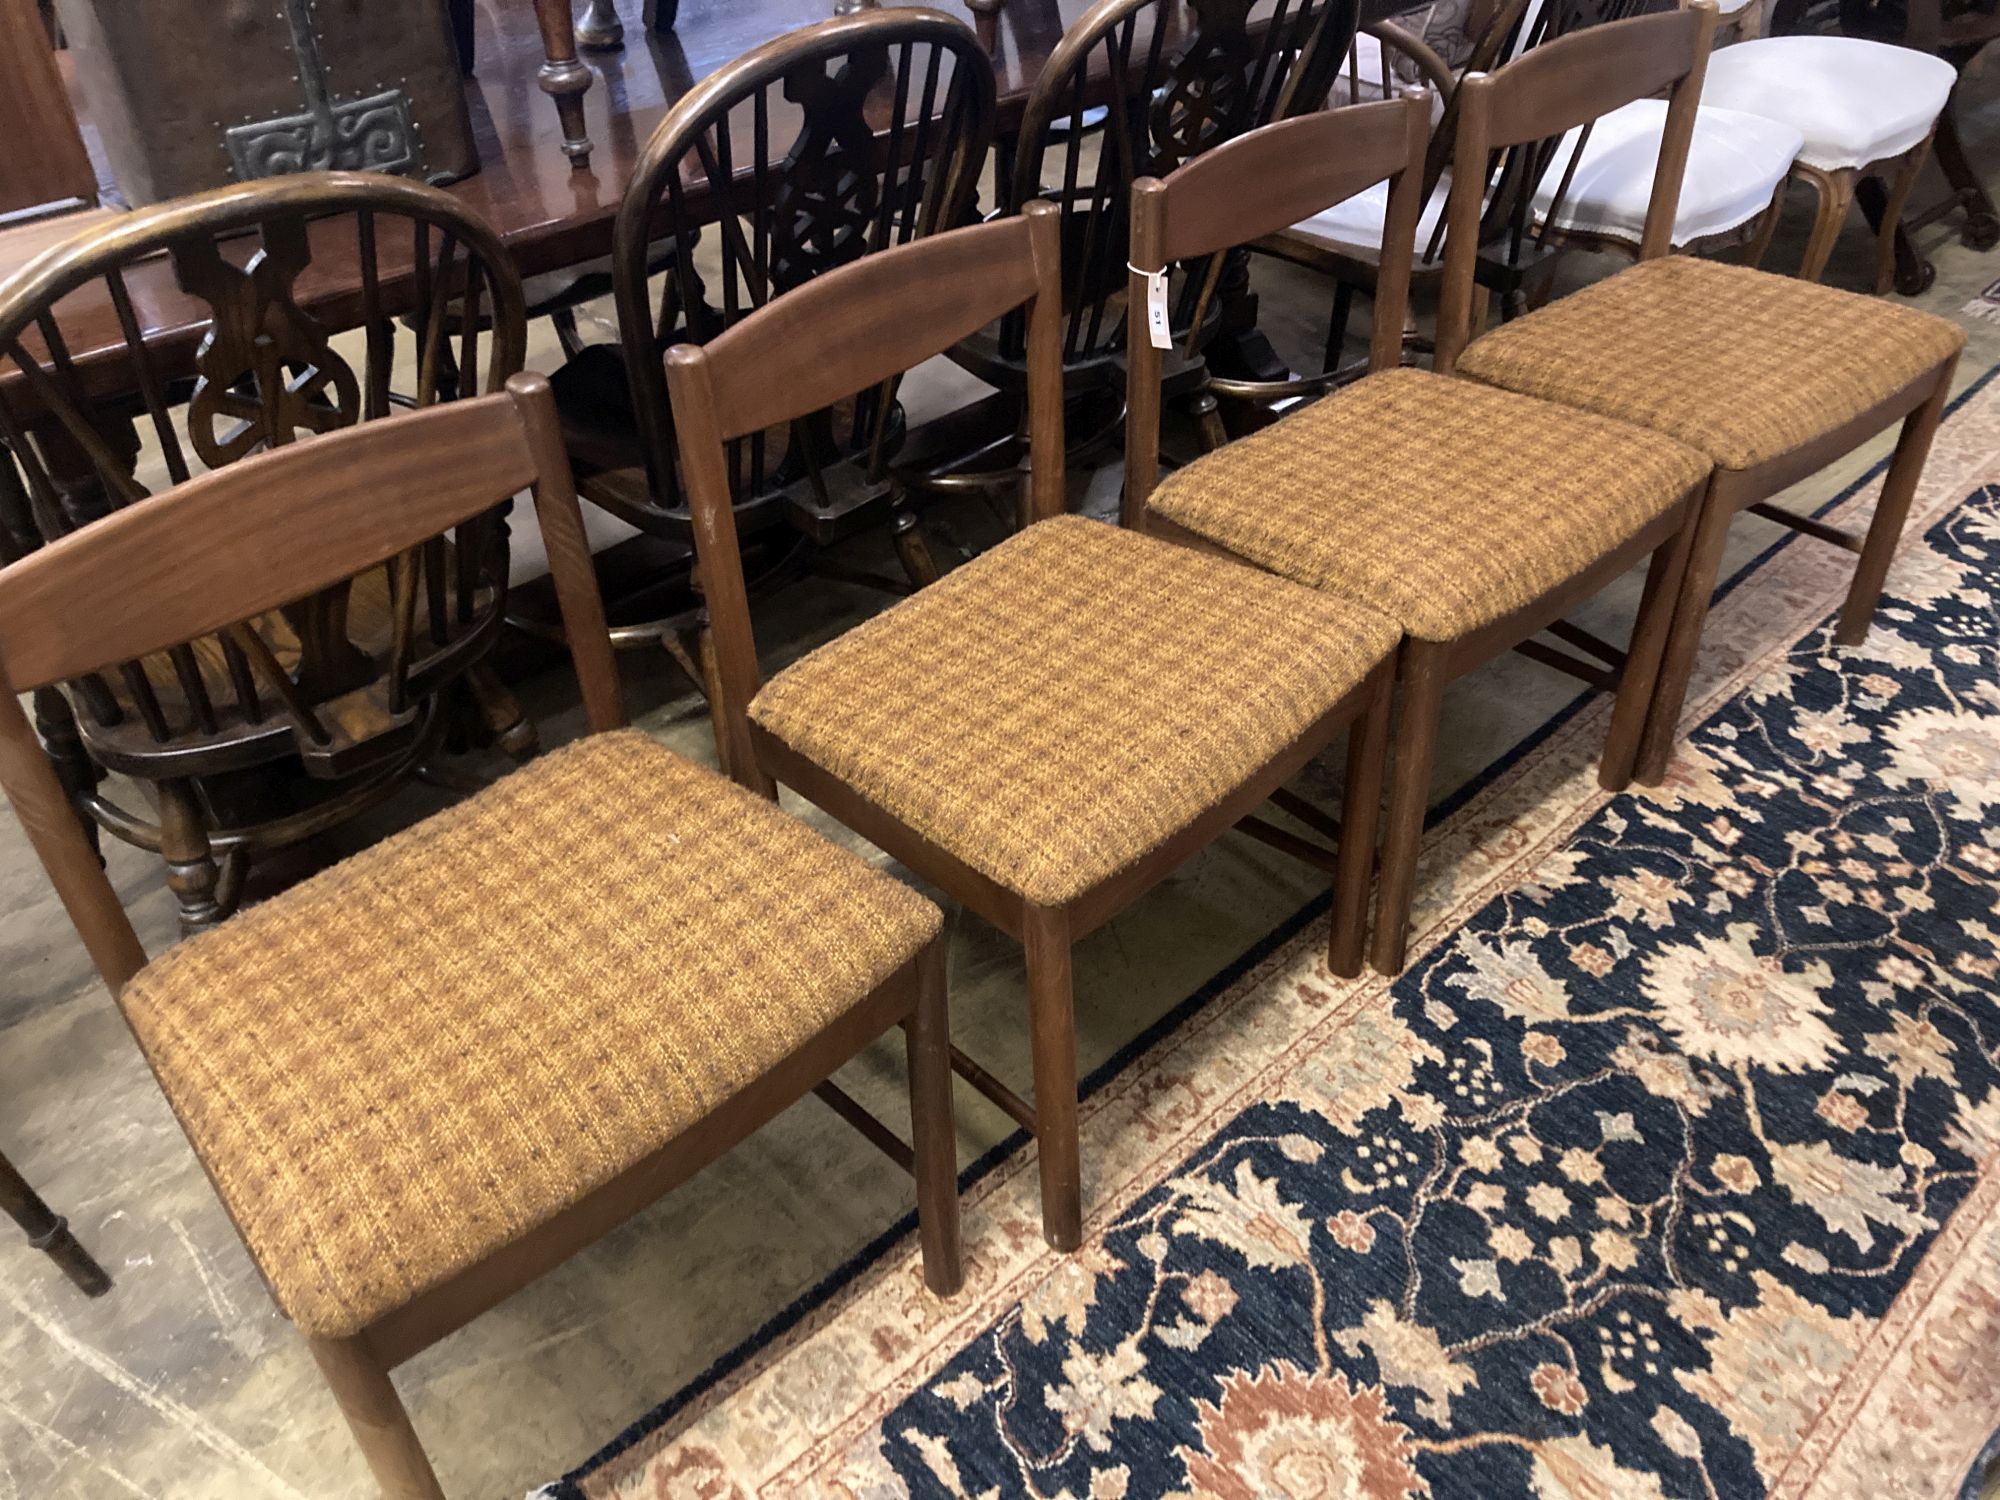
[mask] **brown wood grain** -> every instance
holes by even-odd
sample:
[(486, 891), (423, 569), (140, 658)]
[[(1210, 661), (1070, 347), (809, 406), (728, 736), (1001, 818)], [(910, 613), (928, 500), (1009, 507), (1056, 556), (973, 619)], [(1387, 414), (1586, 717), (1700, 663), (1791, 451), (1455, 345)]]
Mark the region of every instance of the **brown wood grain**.
[(0, 217), (36, 209), (86, 206), (96, 201), (98, 182), (34, 0), (0, 0), (0, 143)]
[[(0, 671), (17, 692), (66, 680), (200, 636), (300, 598), (386, 560), (494, 505), (528, 485), (537, 471), (510, 396), (456, 402), (269, 453), (199, 478), (80, 529), (0, 572)], [(381, 503), (385, 493), (399, 497), (393, 509)]]

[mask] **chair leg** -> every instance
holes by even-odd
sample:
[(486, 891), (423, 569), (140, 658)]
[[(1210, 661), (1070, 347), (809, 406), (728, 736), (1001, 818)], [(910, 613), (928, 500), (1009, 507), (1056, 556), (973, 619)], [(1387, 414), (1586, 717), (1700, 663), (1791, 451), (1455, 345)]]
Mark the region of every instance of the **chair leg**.
[(1885, 296), (1897, 282), (1897, 243), (1907, 205), (1923, 166), (1930, 154), (1931, 138), (1926, 140), (1906, 154), (1899, 169), (1889, 183), (1888, 193), (1877, 228), (1874, 293)]
[(899, 561), (913, 588), (920, 590), (935, 582), (941, 575), (915, 512), (900, 508), (890, 528)]
[(16, 1223), (32, 1247), (47, 1254), (78, 1289), (91, 1297), (103, 1296), (112, 1287), (109, 1276), (71, 1234), (65, 1219), (51, 1211), (4, 1155), (0, 1155), (0, 1208)]
[(1337, 281), (1331, 308), (1323, 369), (1329, 373), (1340, 370), (1345, 352), (1345, 344), (1355, 292), (1353, 284), (1345, 280)]
[(1418, 856), (1439, 725), (1442, 692), (1446, 678), (1443, 645), (1407, 638), (1401, 649), (1402, 704), (1399, 711), (1391, 769), (1386, 832), (1381, 859), (1381, 877), (1371, 962), (1376, 971), (1393, 977), (1404, 967)]
[(362, 1338), (336, 1340), (309, 1339), (310, 1349), (341, 1410), (385, 1500), (445, 1500), (443, 1492), (387, 1371)]
[(504, 683), (490, 661), (475, 664), (467, 673), (467, 686), (484, 726), (504, 753), (518, 764), (533, 758), (540, 750), (538, 730), (511, 689)]
[(1216, 452), (1228, 443), (1228, 433), (1219, 411), (1219, 404), (1214, 394), (1205, 388), (1192, 399), (1190, 410), (1196, 420), (1204, 453)]
[(1957, 89), (1940, 117), (1936, 128), (1933, 149), (1938, 165), (1967, 216), (1962, 236), (1968, 247), (1980, 251), (1991, 249), (2000, 238), (2000, 217), (1979, 173), (1966, 154), (1956, 118)]
[(190, 935), (218, 924), (226, 914), (216, 897), (221, 873), (213, 855), (205, 819), (191, 780), (176, 779), (158, 782), (160, 817), (160, 852), (165, 863), (167, 884), (177, 900), (182, 935)]
[(1024, 942), (1029, 992), (1035, 1117), (1045, 1240), (1055, 1249), (1072, 1252), (1081, 1244), (1081, 1200), (1076, 1051), (1070, 934), (1067, 916), (1059, 910), (1030, 906), (1025, 909)]
[(1394, 658), (1379, 667), (1368, 707), (1349, 729), (1328, 961), (1333, 975), (1352, 978), (1362, 969), (1369, 900), (1372, 886), (1389, 723), (1393, 713)]
[(1768, 253), (1779, 224), (1790, 181), (1789, 177), (1779, 183), (1770, 202), (1760, 219), (1745, 254), (1745, 264), (1752, 269), (1759, 269)]
[(1835, 641), (1842, 646), (1858, 645), (1866, 638), (1923, 469), (1949, 396), (1955, 361), (1940, 374), (1936, 390), (1925, 403), (1905, 419), (1836, 629)]
[(534, 6), (545, 57), (537, 76), (539, 87), (554, 100), (563, 136), (561, 147), (575, 171), (587, 169), (591, 153), (582, 100), (592, 85), (592, 72), (578, 57), (572, 0), (535, 0)]
[(1716, 583), (1736, 507), (1717, 491), (1714, 477), (1700, 503), (1700, 514), (1676, 601), (1650, 707), (1638, 749), (1635, 779), (1646, 786), (1658, 785), (1663, 778), (1698, 651), (1701, 632)]
[(906, 1047), (910, 1077), (913, 1150), (921, 1249), (927, 1286), (939, 1296), (950, 1296), (962, 1286), (963, 1267), (957, 1175), (956, 1129), (953, 1115), (946, 971), (947, 943), (942, 934), (930, 943), (919, 960), (917, 1004), (906, 1028)]
[(1599, 784), (1605, 791), (1620, 792), (1630, 785), (1647, 717), (1658, 683), (1660, 665), (1671, 630), (1676, 604), (1702, 511), (1699, 498), (1689, 509), (1684, 522), (1651, 556), (1618, 690), (1599, 772)]
[(1845, 170), (1828, 173), (1801, 166), (1796, 171), (1815, 186), (1818, 197), (1815, 221), (1799, 271), (1800, 279), (1810, 282), (1820, 281), (1837, 242), (1853, 201), (1855, 173)]
[(549, 320), (556, 333), (566, 359), (574, 359), (581, 354), (584, 344), (578, 321), (576, 309), (572, 307), (561, 307), (550, 311)]

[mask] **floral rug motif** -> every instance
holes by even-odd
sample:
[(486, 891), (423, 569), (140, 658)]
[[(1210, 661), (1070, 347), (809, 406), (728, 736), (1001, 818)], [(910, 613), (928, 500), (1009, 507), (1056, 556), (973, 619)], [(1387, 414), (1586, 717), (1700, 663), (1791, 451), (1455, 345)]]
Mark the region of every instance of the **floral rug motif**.
[(883, 1468), (913, 1490), (1124, 1496), (1603, 1496), (1764, 1495), (1778, 1482), (1807, 1427), (2000, 1142), (2000, 932), (2000, 689), (1994, 684), (1995, 606), (1978, 579), (2000, 537), (2000, 490), (1985, 489), (1932, 535), (1867, 647), (1835, 652), (1823, 626), (1694, 736), (1664, 797), (1616, 799), (1401, 980), (1389, 1007), (1363, 1009), (1318, 1052), (883, 1419)]
[(1061, 1258), (1036, 1242), (1031, 1170), (1004, 1167), (971, 1194), (969, 1291), (948, 1305), (923, 1297), (911, 1252), (893, 1253), (748, 1367), (571, 1485), (593, 1496), (1328, 1497), (1362, 1500), (1725, 1500), (1772, 1495), (1940, 1496), (1954, 1489), (2000, 1415), (2000, 608), (2000, 472), (1964, 460), (1973, 437), (1995, 447), (1991, 396), (1947, 427), (1924, 505), (1867, 644), (1836, 649), (1826, 617), (1845, 582), (1845, 559), (1814, 543), (1784, 548), (1717, 610), (1702, 718), (1659, 791), (1606, 799), (1588, 789), (1602, 711), (1586, 710), (1434, 836), (1419, 958), (1395, 984), (1331, 980), (1314, 923), (1095, 1100), (1086, 1146), (1105, 1151), (1085, 1249)]

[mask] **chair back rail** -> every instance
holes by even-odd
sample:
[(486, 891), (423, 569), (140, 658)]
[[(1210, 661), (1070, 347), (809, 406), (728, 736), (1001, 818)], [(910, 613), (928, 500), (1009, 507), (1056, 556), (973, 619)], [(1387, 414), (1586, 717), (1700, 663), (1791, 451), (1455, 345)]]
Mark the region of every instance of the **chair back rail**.
[(145, 963), (145, 955), (47, 757), (40, 749), (16, 694), (153, 652), (320, 589), (406, 552), (430, 535), (486, 512), (524, 487), (532, 489), (593, 730), (617, 728), (624, 719), (606, 627), (552, 400), (543, 377), (516, 374), (503, 391), (256, 455), (225, 470), (199, 476), (50, 544), (0, 571), (0, 783), (113, 994)]
[[(615, 223), (613, 273), (625, 368), (653, 507), (675, 515), (685, 507), (660, 357), (670, 344), (708, 341), (759, 308), (856, 259), (965, 221), (993, 136), (995, 82), (990, 58), (966, 25), (935, 10), (899, 7), (835, 18), (768, 41), (703, 80), (674, 105), (640, 155)], [(850, 452), (876, 447), (890, 415), (891, 392), (865, 392), (838, 439), (823, 415), (787, 435), (750, 434), (731, 449), (733, 482), (740, 500), (752, 498)], [(672, 256), (655, 295), (652, 274), (663, 238)], [(697, 258), (703, 235), (713, 235), (711, 254)]]
[(1147, 325), (1147, 276), (1180, 260), (1212, 254), (1255, 239), (1349, 199), (1386, 179), (1390, 184), (1383, 253), (1378, 274), (1371, 370), (1399, 364), (1418, 222), (1423, 200), (1423, 169), (1430, 128), (1429, 91), (1413, 87), (1397, 99), (1340, 108), (1260, 127), (1179, 168), (1164, 180), (1146, 177), (1134, 185), (1132, 196), (1132, 256), (1127, 311), (1127, 401), (1122, 525), (1143, 529), (1146, 505), (1158, 476), (1162, 351), (1151, 344)]
[[(1669, 103), (1640, 252), (1642, 260), (1668, 252), (1717, 12), (1714, 0), (1694, 0), (1684, 9), (1605, 22), (1543, 44), (1492, 73), (1465, 79), (1460, 89), (1455, 160), (1488, 162), (1522, 150), (1540, 153), (1545, 170), (1567, 132), (1582, 127), (1571, 161), (1585, 149), (1590, 124), (1615, 108), (1668, 91)], [(1471, 335), (1472, 294), (1483, 221), (1490, 221), (1500, 203), (1482, 201), (1489, 179), (1462, 172), (1454, 176), (1446, 217), (1445, 263), (1435, 366), (1448, 374)], [(1508, 213), (1520, 235), (1539, 174), (1522, 182)], [(1559, 210), (1560, 194), (1548, 211), (1551, 220)]]
[[(1029, 221), (1017, 216), (970, 227), (924, 244), (919, 254), (891, 259), (871, 257), (827, 275), (772, 305), (762, 316), (738, 324), (711, 341), (706, 363), (727, 440), (787, 421), (912, 367), (935, 353), (938, 330), (952, 329), (952, 342), (1033, 297), (1036, 284), (1032, 258), (1021, 253), (1031, 240)], [(771, 372), (784, 368), (803, 341), (818, 345), (820, 357), (778, 381)]]
[[(1359, 16), (1358, 0), (1099, 0), (1075, 22), (1050, 54), (1024, 109), (1019, 136), (1000, 152), (1001, 209), (1007, 212), (1040, 197), (1060, 207), (1067, 315), (1063, 341), (1065, 362), (1074, 367), (1116, 358), (1125, 334), (1115, 299), (1124, 288), (1128, 250), (1127, 215), (1131, 185), (1142, 177), (1163, 175), (1249, 129), (1316, 108), (1325, 98), (1354, 39)], [(1024, 349), (1025, 327), (1015, 318), (1000, 329), (1000, 358), (1018, 361)], [(1191, 319), (1200, 296), (1198, 277), (1177, 299), (1183, 319)]]
[[(1133, 265), (1155, 271), (1172, 262), (1200, 257), (1258, 238), (1340, 202), (1380, 182), (1398, 180), (1408, 166), (1412, 145), (1421, 151), (1429, 137), (1427, 96), (1420, 89), (1414, 97), (1355, 105), (1271, 124), (1222, 144), (1135, 196), (1144, 198), (1147, 213), (1158, 215), (1158, 242), (1134, 247)], [(1244, 183), (1258, 184), (1256, 196), (1245, 197)]]
[(1486, 98), (1485, 143), (1492, 150), (1559, 136), (1620, 106), (1681, 84), (1695, 72), (1700, 48), (1700, 18), (1695, 10), (1676, 10), (1578, 29), (1533, 48), (1479, 82), (1474, 94)]
[(1055, 207), (1033, 202), (1018, 216), (940, 233), (828, 273), (814, 285), (755, 312), (708, 345), (676, 344), (666, 351), (665, 368), (695, 522), (697, 556), (711, 618), (720, 688), (723, 762), (737, 781), (763, 791), (749, 739), (747, 707), (761, 683), (732, 502), (726, 443), (734, 435), (803, 415), (841, 392), (866, 389), (952, 347), (968, 330), (1023, 302), (1028, 306), (1029, 509), (1032, 521), (1059, 514), (1066, 505), (1062, 420), (1060, 260)]
[[(1453, 79), (1442, 88), (1443, 106), (1430, 140), (1424, 170), (1426, 201), (1450, 169), (1457, 177), (1459, 127), (1462, 105), (1458, 85), (1564, 38), (1607, 23), (1638, 15), (1659, 0), (1499, 0), (1482, 16), (1475, 8), (1472, 46)], [(1536, 138), (1495, 154), (1481, 164), (1487, 209), (1479, 224), (1482, 246), (1500, 246), (1503, 259), (1510, 265), (1520, 262), (1530, 230), (1529, 213), (1540, 182), (1555, 166), (1560, 135)], [(1441, 216), (1420, 254), (1427, 265), (1438, 260), (1448, 223)]]
[[(519, 278), (496, 236), (446, 192), (383, 174), (318, 173), (232, 186), (135, 211), (54, 246), (0, 288), (0, 530), (12, 558), (149, 497), (135, 473), (144, 428), (173, 486), (261, 451), (458, 395), (461, 388), (496, 390), (523, 362), (526, 327)], [(497, 516), (480, 516), (447, 537), (418, 538), (402, 579), (390, 662), (345, 637), (346, 586), (334, 580), (336, 597), (206, 639), (171, 642), (147, 658), (107, 663), (73, 683), (87, 736), (113, 737), (134, 756), (198, 753), (198, 772), (271, 757), (286, 745), (288, 727), (315, 739), (312, 705), (386, 674), (395, 713), (496, 635), (506, 580), (505, 530)], [(187, 368), (163, 361), (145, 337), (149, 314), (133, 267), (163, 256), (180, 288), (206, 302), (212, 322)], [(334, 327), (302, 309), (300, 290), (321, 257), (356, 262), (360, 366), (334, 340)], [(114, 357), (73, 358), (64, 329), (67, 297), (101, 283), (123, 334)], [(398, 318), (410, 327), (408, 390), (393, 390)], [(419, 595), (426, 604), (426, 629), (410, 629)], [(230, 532), (224, 516), (211, 543)]]

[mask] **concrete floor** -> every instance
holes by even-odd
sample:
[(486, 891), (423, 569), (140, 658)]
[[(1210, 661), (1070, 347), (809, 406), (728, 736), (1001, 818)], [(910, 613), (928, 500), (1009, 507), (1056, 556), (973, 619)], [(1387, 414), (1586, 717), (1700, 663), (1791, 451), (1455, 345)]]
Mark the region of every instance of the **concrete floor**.
[[(361, 1496), (373, 1491), (298, 1339), (276, 1314), (10, 818), (0, 821), (0, 1144), (112, 1270), (113, 1295), (86, 1303), (26, 1246), (0, 1232), (0, 1500)], [(398, 1376), (449, 1493), (515, 1497), (578, 1463), (856, 1253), (909, 1206), (908, 1182), (810, 1100), (597, 1247), (417, 1360)], [(1096, 1067), (1321, 890), (1315, 874), (1243, 838), (1229, 838), (1081, 946), (1076, 961), (1080, 1063)], [(1445, 796), (1572, 700), (1574, 684), (1515, 657), (1483, 670), (1450, 692), (1434, 795)], [(1028, 1079), (1019, 950), (975, 920), (951, 915), (954, 1034), (1004, 1077)], [(809, 647), (880, 601), (852, 589), (818, 584), (794, 588), (759, 616), (770, 663)], [(661, 658), (625, 660), (631, 702), (646, 724), (688, 754), (712, 758), (704, 710)], [(1282, 350), (1302, 358), (1319, 346), (1326, 289), (1292, 267), (1259, 265), (1269, 327)], [(108, 843), (111, 875), (152, 950), (173, 940), (173, 914), (157, 860)], [(1939, 277), (1920, 305), (1952, 317), (2000, 272), (2000, 256), (1972, 255), (1943, 225), (1925, 234)], [(896, 1122), (903, 1074), (895, 1049), (878, 1046), (847, 1069), (842, 1082)], [(963, 1088), (958, 1095), (961, 1158), (968, 1162), (1008, 1135), (1006, 1120)], [(551, 743), (580, 727), (568, 680), (555, 673), (528, 686)], [(1978, 81), (1964, 120), (1975, 155), (2000, 139), (2000, 89)], [(1828, 275), (1838, 285), (1865, 284), (1870, 240), (1857, 220)], [(1800, 488), (1808, 506), (1841, 489), (1885, 451), (1881, 442)], [(1963, 382), (2000, 363), (2000, 325), (1973, 320)], [(1622, 638), (1637, 592), (1632, 579), (1592, 607), (1600, 633)], [(1770, 267), (1795, 265), (1811, 210), (1803, 195), (1791, 203)], [(1749, 518), (1736, 527), (1733, 561), (1754, 556), (1778, 531)], [(1096, 507), (1115, 494), (1115, 475), (1088, 485)], [(926, 401), (951, 392), (949, 375), (925, 387)], [(1330, 789), (1332, 774), (1315, 770), (1306, 789)], [(549, 369), (556, 353), (545, 341), (532, 362)], [(1598, 258), (1582, 271), (1601, 275), (1620, 263)], [(422, 811), (414, 793), (398, 814)]]

